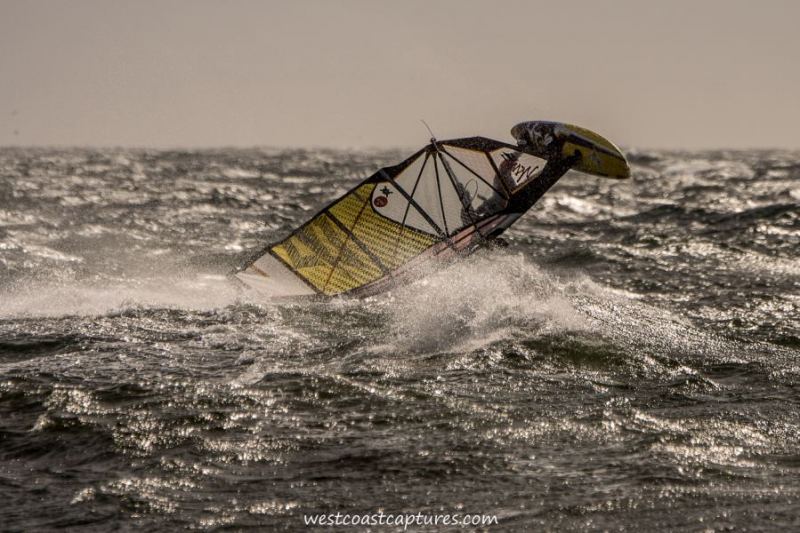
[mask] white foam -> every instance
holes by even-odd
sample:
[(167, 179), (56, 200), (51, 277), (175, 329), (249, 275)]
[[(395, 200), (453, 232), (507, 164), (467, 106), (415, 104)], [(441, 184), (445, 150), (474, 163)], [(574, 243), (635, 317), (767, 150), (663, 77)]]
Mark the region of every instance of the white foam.
[(198, 310), (210, 310), (230, 305), (240, 300), (242, 296), (234, 285), (225, 276), (194, 273), (184, 273), (179, 276), (151, 279), (134, 278), (112, 281), (32, 281), (7, 289), (0, 289), (0, 318), (79, 316), (102, 315), (130, 308), (174, 308)]
[(526, 331), (533, 329), (543, 331), (570, 330), (587, 328), (587, 323), (564, 294), (565, 284), (520, 255), (492, 253), (473, 256), (441, 271), (422, 276), (419, 280), (394, 292), (388, 307), (389, 325), (395, 347), (411, 351), (425, 351), (436, 349), (470, 348), (470, 344), (484, 345), (504, 337), (514, 331)]

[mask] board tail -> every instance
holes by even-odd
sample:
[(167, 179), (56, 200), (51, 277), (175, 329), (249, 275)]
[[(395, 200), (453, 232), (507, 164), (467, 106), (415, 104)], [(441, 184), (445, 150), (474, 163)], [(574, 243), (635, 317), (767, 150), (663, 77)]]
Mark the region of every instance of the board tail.
[(555, 156), (567, 157), (580, 156), (572, 169), (594, 175), (618, 179), (630, 178), (630, 168), (624, 155), (614, 144), (600, 135), (587, 129), (564, 123), (544, 121), (529, 121), (520, 123), (512, 128), (511, 133), (523, 150), (537, 156), (547, 158)]

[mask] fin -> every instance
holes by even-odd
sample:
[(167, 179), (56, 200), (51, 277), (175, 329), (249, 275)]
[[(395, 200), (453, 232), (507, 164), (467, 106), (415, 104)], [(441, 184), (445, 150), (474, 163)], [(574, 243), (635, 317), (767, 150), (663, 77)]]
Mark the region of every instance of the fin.
[(511, 133), (523, 150), (534, 155), (545, 158), (560, 157), (569, 157), (580, 153), (580, 159), (572, 168), (578, 171), (594, 175), (618, 179), (630, 178), (630, 167), (622, 152), (612, 143), (600, 135), (585, 128), (563, 123), (544, 121), (521, 122), (512, 128)]

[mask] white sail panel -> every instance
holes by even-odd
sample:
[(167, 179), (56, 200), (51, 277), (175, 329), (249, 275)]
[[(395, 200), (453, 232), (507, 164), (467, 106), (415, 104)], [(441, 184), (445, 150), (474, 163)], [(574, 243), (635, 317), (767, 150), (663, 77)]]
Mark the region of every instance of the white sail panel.
[(462, 228), (476, 223), (478, 219), (472, 204), (473, 199), (478, 190), (475, 180), (460, 180), (451, 165), (439, 159), (438, 163), (446, 196), (443, 199), (444, 208), (447, 219), (449, 234), (453, 234)]
[(499, 170), (501, 177), (506, 185), (512, 193), (518, 190), (528, 184), (539, 176), (545, 167), (547, 160), (509, 148), (500, 148), (490, 152), (490, 156)]
[[(390, 180), (377, 184), (372, 194), (372, 205), (377, 213), (396, 222), (433, 235), (439, 234), (438, 228), (441, 232), (445, 232), (445, 223), (439, 199), (439, 190), (436, 179), (436, 170), (432, 157), (425, 155), (420, 155), (412, 164), (395, 177), (394, 183), (401, 188), (401, 193)], [(412, 198), (414, 203), (410, 204), (407, 198)]]
[(417, 211), (409, 202), (407, 198), (412, 196), (411, 194), (428, 156), (421, 154), (392, 181), (388, 180), (377, 184), (371, 195), (371, 203), (375, 211), (382, 216), (399, 223), (404, 223), (418, 230), (435, 235), (437, 231)]
[(272, 255), (266, 254), (254, 261), (243, 270), (235, 274), (237, 278), (248, 286), (252, 287), (272, 297), (286, 297), (309, 296), (316, 294), (312, 289)]
[(504, 185), (491, 164), (485, 153), (461, 148), (447, 146), (443, 157), (450, 169), (456, 182), (462, 185), (467, 203), (471, 206), (471, 212), (474, 216), (479, 217), (495, 213), (503, 209), (507, 203), (507, 196)]

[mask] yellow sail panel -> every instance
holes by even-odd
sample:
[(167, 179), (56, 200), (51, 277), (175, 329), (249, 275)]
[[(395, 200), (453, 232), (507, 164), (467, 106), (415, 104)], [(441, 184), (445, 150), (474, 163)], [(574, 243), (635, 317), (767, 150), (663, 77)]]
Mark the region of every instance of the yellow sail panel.
[(351, 238), (341, 250), (341, 254), (330, 276), (323, 289), (324, 294), (336, 294), (348, 291), (379, 279), (382, 275), (382, 271), (371, 259)]
[(439, 241), (437, 238), (424, 234), (413, 229), (384, 218), (373, 211), (369, 206), (362, 215), (358, 223), (353, 229), (354, 235), (387, 267), (391, 269), (397, 268)]
[(364, 252), (357, 250), (349, 235), (336, 224), (327, 214), (323, 212), (288, 238), (272, 248), (273, 253), (281, 259), (319, 292), (329, 295), (352, 289), (378, 278), (381, 274), (381, 270)]
[(354, 237), (363, 245), (366, 250), (380, 261), (384, 267), (391, 269), (397, 268), (438, 241), (436, 238), (423, 233), (378, 215), (369, 203), (375, 184), (365, 184), (329, 208), (329, 212), (353, 233)]
[[(391, 257), (393, 250), (385, 247), (398, 242), (401, 226), (376, 216), (369, 203), (369, 194), (375, 185), (371, 184), (361, 187), (345, 197), (280, 243), (270, 249), (301, 277), (322, 294), (331, 295), (349, 291), (378, 279), (386, 273), (381, 267), (398, 266), (404, 262), (403, 257), (416, 255), (429, 246), (430, 239), (425, 239), (424, 243), (419, 243), (417, 233), (410, 230), (404, 232), (408, 238), (400, 242), (398, 257)], [(374, 224), (381, 225), (382, 229), (372, 228)], [(367, 243), (358, 237), (367, 237)]]
[(369, 202), (370, 195), (376, 184), (365, 184), (346, 195), (328, 209), (329, 213), (333, 215), (347, 228), (352, 229)]
[(272, 248), (273, 253), (285, 262), (288, 266), (294, 270), (297, 275), (313, 286), (316, 290), (321, 292), (322, 288), (329, 277), (332, 269), (332, 265), (320, 258), (315, 249), (305, 245), (301, 240), (298, 232)]

